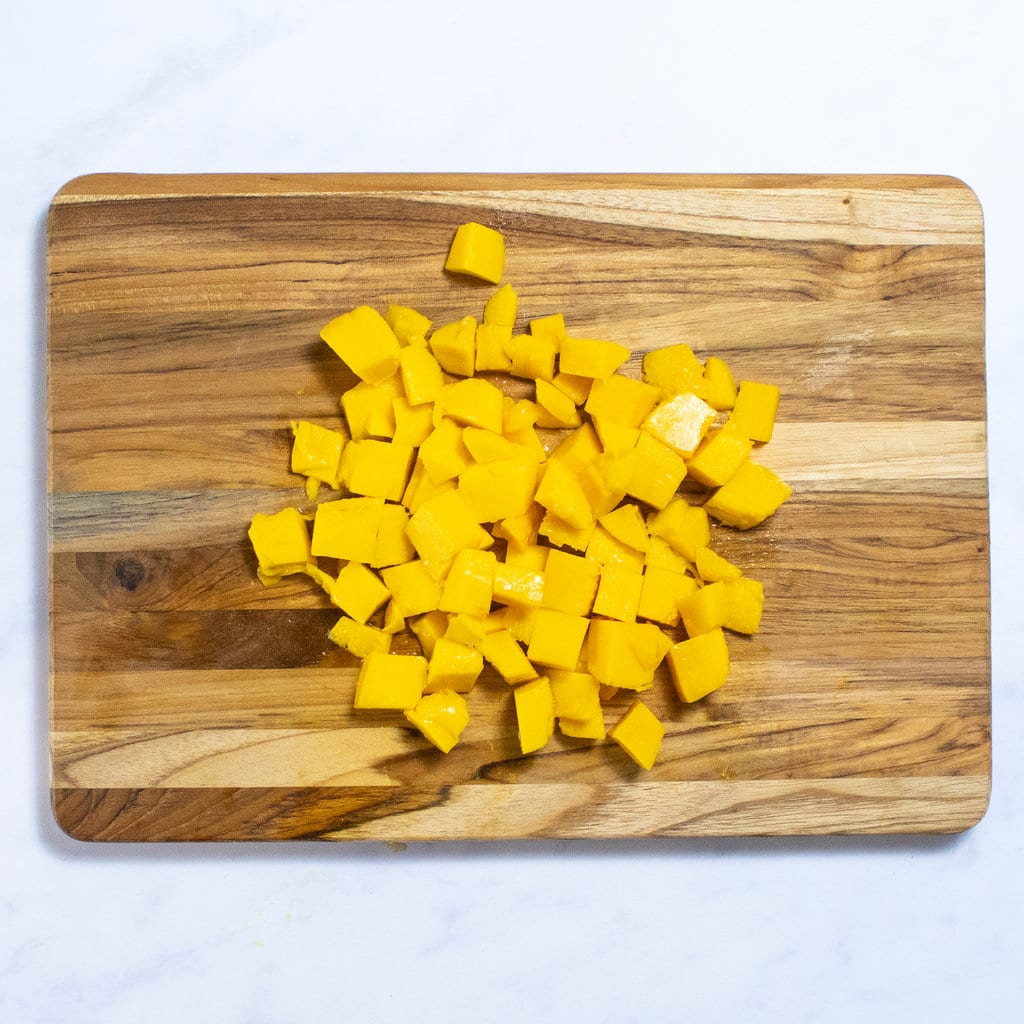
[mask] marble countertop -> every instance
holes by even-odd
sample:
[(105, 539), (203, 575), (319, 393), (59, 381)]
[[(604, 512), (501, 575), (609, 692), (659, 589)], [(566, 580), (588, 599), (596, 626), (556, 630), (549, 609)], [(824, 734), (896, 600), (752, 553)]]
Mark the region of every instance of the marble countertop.
[[(716, 9), (640, 1), (625, 8), (521, 2), (512, 7), (414, 4), (184, 2), (158, 6), (103, 1), (87, 5), (36, 4), (8, 21), (0, 47), (0, 102), (7, 143), (0, 173), (3, 405), (14, 436), (1, 453), (6, 571), (0, 576), (0, 719), (7, 729), (0, 751), (0, 1021), (329, 1021), (582, 1019), (591, 1020), (811, 1021), (1013, 1019), (1024, 927), (1024, 781), (1022, 671), (1024, 549), (1013, 532), (1024, 516), (1024, 404), (1018, 398), (1024, 311), (1015, 231), (1024, 229), (1019, 189), (1024, 83), (1009, 2), (969, 9), (947, 1), (859, 6), (733, 3)], [(99, 171), (725, 171), (946, 173), (973, 186), (985, 208), (991, 505), (994, 781), (990, 811), (975, 829), (955, 837), (817, 838), (590, 843), (367, 845), (99, 846), (70, 841), (52, 823), (47, 790), (43, 260), (45, 213), (54, 191), (73, 175)]]

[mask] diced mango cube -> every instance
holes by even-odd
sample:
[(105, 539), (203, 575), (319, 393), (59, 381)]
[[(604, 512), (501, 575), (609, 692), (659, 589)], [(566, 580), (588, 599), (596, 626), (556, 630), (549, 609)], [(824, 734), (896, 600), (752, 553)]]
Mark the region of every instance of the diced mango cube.
[(648, 524), (649, 532), (664, 539), (691, 564), (695, 563), (697, 552), (710, 543), (710, 529), (706, 507), (689, 505), (684, 499), (679, 498), (672, 501), (653, 517)]
[[(692, 564), (680, 554), (676, 552), (664, 538), (652, 533), (648, 551), (645, 556), (645, 567), (663, 568), (680, 575), (685, 575), (695, 570)], [(653, 516), (649, 520), (649, 525), (653, 523)]]
[(501, 326), (514, 327), (518, 310), (518, 297), (514, 288), (509, 284), (505, 284), (486, 301), (483, 318), (486, 324)]
[(778, 508), (792, 493), (791, 488), (768, 468), (746, 460), (734, 475), (705, 502), (704, 509), (722, 524), (744, 530), (757, 526), (775, 512)]
[(550, 740), (554, 729), (554, 703), (550, 684), (547, 677), (542, 676), (515, 687), (514, 698), (517, 718), (520, 747), (523, 755), (541, 749)]
[(506, 605), (512, 604), (532, 606), (541, 606), (546, 587), (544, 570), (539, 571), (523, 565), (510, 564), (506, 561), (497, 563), (494, 570), (493, 598), (494, 602)]
[(444, 635), (444, 639), (466, 646), (478, 649), (488, 633), (489, 623), (489, 616), (479, 616), (461, 613), (449, 614), (448, 627)]
[(436, 402), (443, 414), (462, 426), (480, 427), (500, 435), (503, 427), (503, 392), (489, 381), (482, 378), (471, 377), (448, 385), (443, 389)]
[(723, 626), (728, 616), (728, 593), (723, 582), (708, 583), (688, 597), (683, 598), (680, 603), (680, 614), (687, 633), (691, 638)]
[(371, 384), (377, 384), (394, 375), (398, 369), (401, 349), (398, 338), (379, 312), (368, 306), (362, 305), (332, 320), (320, 330), (320, 336), (357, 376)]
[(349, 442), (346, 451), (347, 466), (346, 481), (348, 489), (354, 494), (369, 497), (377, 497), (396, 502), (400, 502), (407, 486), (413, 463), (414, 453), (412, 446), (371, 439)]
[(457, 743), (468, 724), (469, 718), (468, 707), (464, 698), (454, 691), (441, 691), (426, 695), (419, 700), (414, 708), (405, 710), (406, 719), (417, 728), (426, 739), (445, 754), (449, 753)]
[(424, 338), (428, 333), (432, 325), (431, 320), (411, 307), (390, 304), (384, 315), (385, 321), (392, 330), (402, 345), (409, 345), (412, 337)]
[(637, 616), (643, 583), (643, 573), (620, 566), (601, 566), (600, 583), (593, 607), (594, 614), (626, 622), (633, 622)]
[(649, 623), (623, 622), (595, 618), (590, 625), (586, 653), (587, 670), (603, 684), (638, 691), (648, 690), (653, 684), (655, 672), (672, 644), (659, 627)]
[(412, 407), (435, 402), (444, 387), (444, 376), (440, 365), (431, 351), (424, 347), (413, 345), (402, 350), (400, 358), (400, 375), (406, 399)]
[(594, 531), (586, 550), (586, 557), (602, 566), (617, 566), (638, 572), (642, 572), (644, 565), (644, 554), (614, 537), (599, 524)]
[(614, 537), (631, 548), (643, 552), (648, 550), (650, 539), (647, 527), (639, 508), (635, 504), (627, 503), (600, 517), (599, 521), (602, 527)]
[(419, 447), (419, 459), (427, 474), (434, 483), (439, 484), (457, 477), (472, 463), (472, 458), (465, 446), (462, 435), (462, 429), (451, 419), (443, 418)]
[(476, 372), (507, 372), (511, 370), (511, 359), (506, 350), (511, 345), (512, 327), (483, 322), (478, 324), (476, 329), (474, 365)]
[(592, 516), (597, 517), (603, 516), (614, 510), (625, 497), (634, 471), (635, 454), (630, 452), (619, 454), (603, 453), (587, 464), (576, 469), (575, 473), (579, 484), (589, 504)]
[[(538, 529), (544, 513), (543, 509), (534, 502), (530, 506), (524, 514), (505, 518), (495, 524), (492, 531), (495, 537), (507, 540), (512, 547), (523, 548), (535, 545), (538, 537)], [(543, 564), (538, 567), (543, 569)]]
[(544, 574), (544, 589), (542, 603), (543, 607), (564, 612), (571, 615), (584, 616), (591, 612), (599, 584), (600, 566), (594, 561), (556, 549), (551, 549), (548, 554)]
[(521, 451), (520, 447), (499, 433), (477, 427), (468, 426), (463, 429), (462, 434), (463, 443), (476, 463), (487, 463), (516, 457)]
[(406, 528), (409, 516), (404, 506), (395, 504), (386, 504), (383, 510), (377, 536), (374, 553), (369, 563), (374, 568), (378, 569), (407, 562), (415, 557), (415, 552), (406, 534)]
[(585, 720), (572, 719), (565, 717), (558, 719), (559, 730), (563, 735), (574, 738), (583, 739), (602, 740), (606, 738), (603, 713), (600, 709), (590, 718)]
[(382, 629), (384, 633), (391, 635), (401, 632), (405, 629), (405, 619), (401, 614), (397, 605), (392, 598), (385, 607), (384, 619)]
[(638, 428), (654, 407), (660, 397), (658, 389), (642, 382), (617, 374), (594, 381), (585, 409), (591, 416), (629, 427)]
[(362, 659), (373, 653), (390, 653), (391, 635), (384, 631), (356, 621), (349, 616), (342, 616), (328, 632), (328, 638), (343, 649)]
[(370, 437), (385, 439), (393, 437), (395, 426), (393, 402), (403, 391), (401, 376), (395, 375), (375, 384), (362, 381), (346, 391), (341, 398), (341, 404), (352, 440), (360, 440)]
[(598, 525), (593, 522), (588, 526), (581, 529), (571, 526), (552, 513), (546, 513), (541, 522), (538, 529), (539, 535), (547, 538), (554, 545), (571, 548), (577, 551), (585, 551)]
[(371, 653), (363, 661), (356, 681), (354, 705), (356, 709), (386, 709), (403, 710), (415, 707), (421, 697), (427, 676), (427, 660), (419, 656), (377, 653)]
[(552, 385), (560, 392), (572, 401), (574, 405), (579, 406), (585, 405), (593, 384), (592, 378), (575, 375), (562, 372), (558, 372), (551, 381)]
[(257, 513), (253, 516), (248, 534), (257, 558), (260, 577), (265, 585), (276, 581), (280, 576), (304, 571), (306, 564), (314, 561), (307, 522), (296, 508), (287, 508), (271, 515)]
[(780, 390), (776, 385), (741, 380), (729, 420), (734, 427), (753, 441), (766, 442), (771, 440), (780, 397)]
[(521, 456), (483, 464), (475, 464), (466, 468), (459, 477), (458, 490), (474, 518), (483, 523), (492, 523), (527, 514), (534, 502), (534, 495), (537, 488), (538, 465), (530, 456)]
[(511, 366), (510, 373), (515, 376), (530, 379), (542, 379), (551, 382), (555, 373), (555, 363), (557, 352), (557, 343), (549, 336), (536, 336), (531, 334), (514, 336), (511, 341), (510, 352)]
[(491, 664), (507, 683), (514, 685), (536, 678), (538, 674), (511, 632), (507, 628), (486, 635), (480, 645), (479, 650), (487, 662)]
[(316, 509), (312, 534), (312, 551), (313, 555), (354, 561), (368, 564), (373, 560), (385, 502), (383, 498), (375, 497), (346, 498), (320, 503)]
[(555, 343), (556, 351), (560, 349), (561, 344), (566, 335), (566, 327), (563, 314), (557, 313), (531, 319), (529, 323), (529, 331), (532, 336), (548, 338)]
[(291, 454), (291, 471), (321, 482), (337, 488), (341, 455), (347, 439), (343, 433), (306, 421), (291, 421), (291, 428), (294, 438)]
[(384, 583), (392, 594), (393, 600), (402, 616), (406, 618), (423, 614), (438, 609), (441, 595), (441, 588), (431, 575), (422, 561), (412, 560), (383, 569), (381, 575)]
[(458, 693), (467, 693), (472, 689), (483, 669), (483, 657), (479, 650), (444, 637), (436, 640), (430, 659), (424, 693), (434, 693), (446, 690), (452, 690)]
[(333, 603), (357, 622), (365, 624), (377, 609), (383, 606), (390, 597), (390, 591), (371, 570), (361, 563), (349, 562), (339, 573), (330, 590), (330, 596)]
[(735, 579), (742, 575), (741, 569), (708, 547), (698, 550), (695, 565), (697, 572), (701, 579), (709, 583)]
[(427, 501), (439, 495), (456, 489), (456, 479), (452, 478), (436, 484), (426, 470), (421, 460), (417, 459), (414, 464), (408, 485), (402, 499), (402, 503), (410, 513), (414, 513)]
[(642, 618), (651, 620), (672, 627), (679, 623), (679, 605), (682, 600), (696, 592), (699, 583), (692, 577), (683, 575), (665, 568), (648, 565), (645, 570), (637, 615)]
[(424, 502), (412, 516), (407, 526), (407, 535), (431, 575), (438, 581), (443, 579), (456, 556), (461, 551), (470, 548), (483, 550), (493, 545), (493, 539), (475, 520), (461, 495), (456, 491), (450, 491)]
[(465, 549), (456, 554), (443, 586), (439, 608), (443, 611), (483, 617), (489, 612), (491, 606), (496, 558), (492, 551)]
[(588, 673), (551, 670), (548, 675), (553, 697), (555, 717), (584, 721), (591, 719), (601, 711), (598, 681)]
[(570, 468), (579, 469), (589, 464), (603, 453), (603, 448), (592, 425), (588, 422), (564, 436), (550, 456), (551, 461), (560, 461)]
[(552, 459), (545, 464), (542, 478), (535, 495), (535, 501), (568, 525), (577, 529), (584, 529), (592, 525), (594, 519), (588, 499), (581, 487), (576, 475), (562, 460)]
[(595, 417), (592, 422), (603, 449), (607, 453), (619, 454), (634, 450), (641, 435), (639, 428), (625, 426), (608, 420), (603, 417)]
[(586, 617), (567, 614), (556, 610), (542, 608), (537, 611), (528, 647), (527, 656), (532, 663), (549, 667), (567, 670), (575, 670), (590, 622)]
[(730, 665), (728, 648), (722, 628), (718, 628), (673, 645), (668, 654), (668, 663), (673, 684), (680, 699), (688, 704), (699, 700), (724, 684), (728, 676)]
[(503, 274), (505, 255), (505, 242), (500, 232), (476, 222), (468, 222), (459, 226), (455, 233), (445, 264), (445, 269), (451, 272), (465, 274), (496, 284), (500, 283)]
[(688, 344), (677, 344), (648, 351), (643, 357), (642, 366), (643, 380), (658, 388), (663, 396), (667, 397), (684, 392), (691, 392), (702, 396), (704, 376), (704, 369)]
[(522, 605), (510, 605), (502, 609), (502, 616), (503, 626), (509, 630), (517, 641), (524, 644), (529, 644), (532, 636), (539, 610), (537, 607)]
[(707, 357), (704, 368), (704, 385), (702, 391), (697, 392), (714, 408), (720, 411), (731, 410), (734, 405), (737, 393), (737, 386), (730, 369), (725, 361), (716, 357)]
[(434, 408), (432, 403), (411, 406), (405, 398), (401, 396), (393, 400), (393, 412), (395, 427), (392, 443), (419, 447), (434, 429)]
[(428, 345), (441, 368), (452, 374), (465, 377), (473, 377), (475, 362), (475, 339), (477, 322), (473, 316), (467, 315), (458, 321), (436, 328), (428, 338)]
[(627, 489), (628, 494), (658, 509), (663, 509), (673, 498), (686, 475), (686, 464), (683, 458), (645, 431), (638, 431), (638, 438), (634, 450), (633, 470)]
[(630, 706), (622, 717), (608, 732), (608, 736), (618, 744), (637, 765), (646, 770), (651, 770), (659, 752), (665, 732), (665, 727), (643, 702), (637, 699)]
[(582, 422), (575, 404), (571, 399), (549, 382), (538, 378), (535, 382), (538, 411), (537, 425), (546, 428), (566, 429), (578, 427)]
[(642, 430), (648, 433), (685, 459), (694, 453), (715, 417), (715, 410), (694, 394), (688, 392), (675, 395), (661, 402), (643, 421)]
[(437, 641), (443, 637), (448, 629), (448, 616), (438, 610), (433, 610), (410, 622), (410, 628), (416, 637), (425, 656), (429, 659), (432, 655)]
[(565, 337), (560, 347), (559, 367), (562, 372), (585, 377), (603, 379), (608, 377), (621, 367), (630, 357), (631, 353), (628, 347), (615, 342), (603, 340)]
[(724, 582), (727, 596), (727, 615), (723, 624), (726, 629), (745, 634), (753, 634), (758, 632), (764, 604), (763, 586), (760, 582), (746, 577), (736, 578)]
[(706, 487), (715, 488), (724, 484), (733, 476), (750, 454), (754, 443), (730, 423), (720, 429), (711, 431), (704, 439), (687, 463), (687, 469), (690, 476)]
[(536, 404), (527, 399), (514, 400), (506, 395), (503, 400), (502, 432), (507, 439), (511, 434), (518, 433), (531, 427), (536, 423), (537, 415), (537, 409)]

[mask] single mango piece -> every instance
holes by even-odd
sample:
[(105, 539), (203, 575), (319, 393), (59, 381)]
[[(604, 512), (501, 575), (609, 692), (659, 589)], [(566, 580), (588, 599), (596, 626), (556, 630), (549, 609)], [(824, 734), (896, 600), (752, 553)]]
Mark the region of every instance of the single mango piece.
[(548, 673), (553, 699), (555, 716), (560, 719), (566, 718), (578, 721), (586, 721), (601, 713), (599, 690), (600, 685), (596, 679), (588, 673), (552, 670)]
[(622, 717), (608, 732), (608, 736), (619, 745), (636, 764), (647, 771), (653, 767), (660, 749), (666, 729), (660, 721), (641, 700), (637, 699), (630, 706)]
[(430, 659), (423, 693), (435, 693), (450, 689), (457, 693), (466, 693), (471, 691), (483, 669), (483, 657), (479, 650), (446, 637), (442, 637), (435, 642)]
[(257, 558), (260, 579), (266, 585), (276, 582), (284, 575), (303, 572), (307, 564), (314, 561), (307, 522), (296, 508), (287, 508), (272, 515), (258, 513), (253, 516), (248, 533), (249, 538)]
[(392, 595), (393, 601), (404, 618), (421, 615), (439, 608), (441, 593), (441, 587), (431, 575), (422, 561), (413, 560), (385, 568), (381, 572), (382, 580)]
[(703, 385), (703, 390), (696, 392), (707, 401), (715, 409), (721, 411), (731, 410), (734, 405), (737, 393), (737, 386), (730, 369), (725, 361), (716, 357), (708, 357), (704, 364)]
[(414, 708), (421, 697), (427, 676), (427, 660), (419, 656), (377, 653), (371, 653), (363, 661), (356, 681), (354, 705), (356, 709), (385, 709), (404, 710)]
[(518, 297), (514, 288), (510, 284), (505, 284), (489, 298), (485, 306), (483, 318), (485, 324), (514, 328), (518, 310)]
[(492, 551), (465, 549), (456, 554), (443, 586), (439, 608), (443, 611), (470, 615), (485, 616), (491, 607), (496, 559)]
[(510, 372), (512, 363), (506, 350), (511, 345), (512, 327), (484, 322), (476, 326), (474, 365), (476, 372)]
[(377, 384), (394, 375), (399, 367), (401, 347), (394, 332), (382, 316), (373, 308), (363, 305), (337, 317), (321, 329), (320, 336), (357, 376), (371, 384)]
[(675, 644), (668, 653), (668, 661), (672, 682), (681, 701), (693, 703), (722, 686), (726, 681), (730, 667), (728, 648), (722, 630), (718, 628)]
[(378, 534), (382, 520), (385, 501), (379, 497), (361, 497), (357, 498), (344, 498), (319, 504), (316, 509), (313, 527), (311, 548), (313, 555), (354, 561), (368, 564), (374, 558)]
[(588, 618), (545, 608), (537, 610), (528, 648), (527, 655), (531, 663), (564, 670), (573, 670), (577, 666), (589, 624)]
[(361, 563), (349, 562), (340, 572), (330, 588), (330, 598), (335, 605), (357, 622), (365, 624), (374, 613), (387, 602), (391, 595), (389, 590), (373, 572)]
[(429, 332), (432, 326), (431, 320), (411, 307), (391, 304), (387, 308), (383, 318), (403, 346), (408, 346), (413, 338), (424, 338)]
[(601, 567), (600, 583), (593, 607), (594, 614), (630, 623), (635, 620), (638, 612), (644, 578), (641, 572), (620, 566), (613, 565)]
[(551, 738), (554, 728), (554, 706), (550, 683), (546, 677), (542, 676), (516, 687), (514, 691), (514, 700), (517, 718), (520, 747), (523, 754), (527, 754), (543, 748)]
[(357, 657), (364, 659), (373, 653), (390, 653), (391, 635), (384, 631), (356, 621), (349, 616), (342, 616), (328, 632), (328, 639)]
[(468, 707), (464, 698), (454, 691), (442, 691), (426, 695), (419, 700), (414, 708), (405, 710), (406, 719), (417, 728), (426, 739), (445, 754), (449, 753), (457, 743), (469, 721)]
[(414, 453), (412, 446), (371, 439), (350, 442), (347, 448), (346, 486), (354, 494), (367, 497), (377, 497), (396, 502), (401, 501), (407, 486), (413, 463)]
[(737, 632), (750, 635), (758, 632), (764, 604), (763, 586), (760, 582), (746, 577), (726, 580), (724, 584), (727, 597), (727, 614), (723, 624), (725, 628)]
[(429, 347), (440, 367), (449, 373), (464, 377), (473, 377), (475, 363), (475, 339), (477, 322), (473, 316), (467, 315), (458, 321), (438, 327), (427, 339)]
[(638, 438), (633, 450), (634, 455), (633, 470), (627, 488), (628, 494), (657, 509), (663, 509), (672, 500), (686, 475), (686, 464), (683, 458), (667, 446), (647, 432), (637, 430)]
[(677, 344), (656, 349), (645, 353), (642, 362), (642, 375), (644, 381), (654, 386), (666, 397), (685, 392), (699, 394), (703, 393), (704, 368), (688, 344)]
[(503, 629), (486, 635), (480, 644), (479, 649), (485, 660), (492, 665), (505, 681), (511, 685), (516, 685), (537, 678), (538, 674), (509, 629)]
[(347, 439), (341, 431), (334, 430), (306, 421), (291, 421), (291, 428), (294, 439), (291, 452), (291, 471), (337, 488), (341, 455)]
[(415, 552), (406, 534), (406, 527), (410, 516), (402, 505), (385, 503), (376, 540), (374, 554), (369, 563), (375, 570), (408, 562), (415, 557)]
[(723, 626), (728, 616), (728, 600), (727, 591), (723, 582), (708, 583), (688, 597), (681, 599), (679, 608), (684, 627), (691, 638)]
[(767, 442), (771, 440), (780, 397), (780, 389), (775, 385), (741, 380), (729, 420), (735, 429), (755, 442)]
[(791, 488), (768, 468), (746, 460), (734, 475), (705, 502), (704, 509), (722, 524), (744, 530), (757, 526), (774, 513), (791, 494)]
[(498, 231), (476, 222), (469, 222), (458, 226), (444, 266), (450, 272), (464, 274), (496, 284), (500, 283), (503, 273), (505, 257), (505, 245), (503, 237)]
[(556, 549), (548, 551), (544, 572), (543, 607), (564, 612), (571, 615), (582, 616), (590, 614), (599, 584), (600, 566), (594, 561)]
[(642, 429), (685, 459), (690, 457), (696, 450), (715, 417), (714, 409), (692, 393), (680, 393), (663, 401), (643, 420)]
[(561, 372), (594, 379), (603, 379), (609, 377), (630, 358), (631, 353), (628, 347), (615, 342), (597, 339), (572, 338), (566, 337), (562, 342), (560, 352), (559, 365)]
[(658, 389), (642, 382), (617, 374), (594, 381), (585, 409), (591, 417), (604, 419), (628, 427), (639, 428), (656, 404), (660, 396)]
[(707, 488), (716, 488), (723, 485), (733, 476), (750, 454), (754, 443), (730, 423), (718, 430), (711, 431), (704, 439), (687, 463), (688, 474)]
[(402, 350), (400, 358), (400, 375), (406, 399), (412, 407), (435, 402), (444, 387), (444, 378), (442, 370), (436, 358), (428, 348), (414, 345)]

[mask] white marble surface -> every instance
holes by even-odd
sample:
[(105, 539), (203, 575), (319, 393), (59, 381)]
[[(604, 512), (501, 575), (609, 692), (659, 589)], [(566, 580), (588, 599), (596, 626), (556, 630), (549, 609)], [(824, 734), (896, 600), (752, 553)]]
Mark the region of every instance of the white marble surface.
[[(584, 1019), (594, 1021), (1006, 1021), (1020, 1019), (1020, 959), (1024, 929), (1021, 650), (1022, 408), (1021, 172), (1024, 77), (1012, 3), (746, 3), (685, 5), (637, 0), (622, 5), (208, 2), (67, 4), (44, 0), (7, 15), (0, 38), (0, 104), (4, 141), (0, 175), (1, 406), (12, 431), (0, 452), (5, 573), (0, 574), (0, 793), (0, 1022), (221, 1022)], [(957, 838), (424, 846), (398, 852), (376, 845), (116, 848), (79, 845), (61, 836), (50, 819), (45, 790), (45, 601), (42, 526), (42, 224), (49, 198), (62, 181), (87, 171), (462, 170), (548, 170), (935, 172), (958, 174), (976, 188), (986, 213), (993, 579), (994, 792), (989, 814), (975, 830)]]

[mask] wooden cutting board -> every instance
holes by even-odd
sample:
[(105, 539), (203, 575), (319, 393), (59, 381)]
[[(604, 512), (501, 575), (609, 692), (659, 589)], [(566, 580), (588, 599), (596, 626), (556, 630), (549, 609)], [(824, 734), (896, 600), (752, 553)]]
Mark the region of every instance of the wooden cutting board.
[[(98, 175), (73, 180), (55, 196), (50, 215), (48, 260), (52, 795), (56, 819), (71, 836), (99, 840), (510, 838), (957, 831), (984, 814), (990, 787), (990, 683), (982, 214), (974, 194), (956, 179), (933, 177), (262, 175), (148, 176)], [(337, 424), (339, 395), (353, 379), (317, 336), (322, 323), (356, 304), (410, 303), (441, 323), (480, 310), (491, 289), (441, 272), (454, 227), (473, 218), (501, 229), (508, 241), (506, 276), (519, 290), (521, 319), (563, 311), (573, 333), (619, 339), (637, 352), (683, 340), (727, 360), (739, 378), (775, 381), (783, 390), (777, 437), (757, 456), (791, 482), (795, 496), (766, 526), (746, 534), (717, 529), (716, 547), (764, 582), (768, 602), (760, 635), (730, 640), (734, 668), (727, 686), (696, 706), (680, 706), (663, 678), (648, 700), (669, 729), (654, 771), (636, 770), (615, 746), (554, 738), (542, 755), (519, 756), (508, 686), (485, 677), (472, 696), (473, 726), (448, 758), (431, 749), (395, 714), (352, 711), (355, 662), (325, 639), (336, 614), (305, 578), (266, 590), (256, 580), (246, 533), (250, 515), (304, 502), (301, 484), (287, 472), (291, 417)]]

